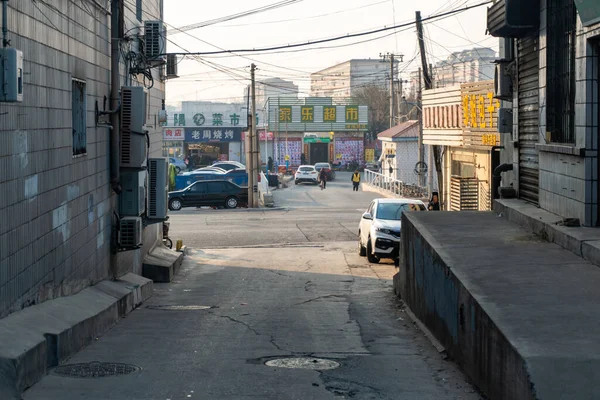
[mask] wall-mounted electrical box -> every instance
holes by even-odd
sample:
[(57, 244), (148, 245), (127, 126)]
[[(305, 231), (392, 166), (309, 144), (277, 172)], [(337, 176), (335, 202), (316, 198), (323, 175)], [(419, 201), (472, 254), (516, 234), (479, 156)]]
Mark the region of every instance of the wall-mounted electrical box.
[(149, 161), (148, 207), (147, 214), (148, 218), (162, 220), (167, 218), (168, 190), (168, 181), (169, 177), (168, 170), (168, 162), (166, 158), (151, 158)]
[(495, 87), (494, 97), (502, 100), (511, 101), (513, 97), (513, 81), (508, 67), (509, 63), (505, 61), (497, 61), (496, 66), (494, 80), (494, 89)]
[(0, 82), (2, 82), (2, 86), (0, 94), (0, 102), (23, 102), (23, 53), (20, 51), (13, 48), (0, 48), (0, 59), (2, 67), (0, 70)]
[(498, 129), (499, 133), (513, 133), (513, 110), (509, 108), (500, 108), (498, 111)]

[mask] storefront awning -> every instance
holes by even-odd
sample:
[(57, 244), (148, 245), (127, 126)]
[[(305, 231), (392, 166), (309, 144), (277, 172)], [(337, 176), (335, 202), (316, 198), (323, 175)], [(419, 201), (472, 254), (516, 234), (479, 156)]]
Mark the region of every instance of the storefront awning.
[(583, 26), (589, 26), (600, 22), (600, 2), (597, 0), (575, 0), (576, 5), (583, 24)]

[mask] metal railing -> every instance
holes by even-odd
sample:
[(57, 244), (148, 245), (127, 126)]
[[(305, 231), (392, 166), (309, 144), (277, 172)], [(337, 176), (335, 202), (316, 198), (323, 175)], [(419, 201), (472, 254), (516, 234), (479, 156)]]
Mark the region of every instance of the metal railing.
[(377, 172), (365, 169), (363, 174), (363, 178), (362, 182), (371, 186), (389, 193), (398, 197), (415, 198), (419, 199), (428, 197), (428, 187), (421, 187), (415, 184), (408, 183), (389, 177)]

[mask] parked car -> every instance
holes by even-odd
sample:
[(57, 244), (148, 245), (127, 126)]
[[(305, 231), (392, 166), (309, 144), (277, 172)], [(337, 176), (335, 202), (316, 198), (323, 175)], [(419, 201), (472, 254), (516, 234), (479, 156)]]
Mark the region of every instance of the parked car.
[(182, 171), (186, 170), (187, 168), (187, 166), (184, 161), (178, 158), (174, 157), (169, 157), (168, 159), (170, 164), (173, 164), (175, 167), (178, 174)]
[(308, 165), (301, 165), (298, 169), (295, 174), (295, 184), (306, 182), (316, 184), (318, 184), (318, 173), (314, 166)]
[(222, 180), (210, 180), (208, 181), (198, 181), (193, 183), (189, 186), (182, 190), (170, 192), (168, 194), (169, 204), (169, 209), (173, 211), (178, 211), (185, 207), (220, 206), (227, 208), (235, 208), (241, 205), (246, 205), (248, 201), (248, 190), (231, 182)]
[(333, 171), (332, 166), (328, 163), (317, 163), (315, 164), (315, 168), (319, 174), (322, 169), (325, 169), (325, 171), (327, 175), (327, 179), (328, 181), (332, 181), (334, 180), (336, 176), (335, 171)]
[(175, 181), (175, 190), (182, 190), (186, 188), (192, 184), (197, 181), (216, 180), (225, 180), (225, 172), (213, 171), (207, 170), (209, 171), (201, 171), (183, 172), (176, 176)]
[(210, 171), (222, 173), (226, 173), (227, 171), (224, 169), (223, 168), (210, 166), (211, 167), (204, 167), (196, 169), (192, 172), (209, 171)]
[(237, 169), (245, 169), (246, 167), (242, 164), (238, 162), (232, 161), (224, 161), (220, 162), (217, 162), (209, 167), (215, 167), (223, 169), (227, 171)]
[(367, 256), (369, 263), (378, 263), (381, 258), (388, 258), (397, 261), (399, 254), (399, 246), (401, 234), (401, 218), (404, 211), (427, 211), (426, 205), (421, 200), (381, 198), (372, 201), (366, 212), (363, 214), (359, 225), (358, 246), (359, 256)]

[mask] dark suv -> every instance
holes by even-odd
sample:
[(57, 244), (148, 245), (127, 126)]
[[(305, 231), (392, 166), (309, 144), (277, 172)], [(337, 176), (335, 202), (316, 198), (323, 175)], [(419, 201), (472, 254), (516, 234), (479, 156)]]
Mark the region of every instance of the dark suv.
[(217, 180), (212, 180), (208, 181), (197, 181), (182, 190), (169, 192), (168, 196), (169, 200), (169, 209), (173, 211), (178, 211), (185, 207), (219, 206), (227, 208), (236, 208), (241, 205), (247, 205), (248, 199), (248, 189), (237, 185), (229, 181)]
[(327, 180), (332, 182), (335, 178), (335, 171), (334, 171), (329, 163), (317, 163), (315, 164), (315, 168), (319, 174), (321, 170), (324, 168), (327, 175)]

